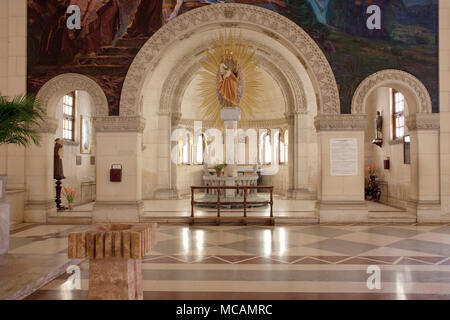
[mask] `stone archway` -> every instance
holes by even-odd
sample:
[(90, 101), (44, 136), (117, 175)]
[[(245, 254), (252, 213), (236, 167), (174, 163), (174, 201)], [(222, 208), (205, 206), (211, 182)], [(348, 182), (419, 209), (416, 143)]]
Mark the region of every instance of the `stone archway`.
[(163, 53), (176, 41), (190, 37), (194, 32), (218, 25), (233, 27), (238, 26), (242, 28), (254, 29), (269, 35), (290, 50), (296, 56), (305, 63), (312, 81), (317, 96), (318, 112), (322, 114), (340, 114), (339, 96), (335, 77), (326, 58), (316, 43), (305, 31), (292, 21), (270, 10), (250, 5), (236, 4), (218, 4), (199, 8), (185, 13), (168, 23), (152, 36), (139, 52), (129, 69), (122, 91), (119, 111), (121, 116), (136, 116), (142, 114), (139, 106), (142, 88), (146, 77), (158, 64)]
[(53, 163), (53, 150), (55, 134), (58, 127), (58, 121), (56, 115), (56, 109), (61, 98), (66, 94), (73, 91), (82, 91), (87, 92), (91, 100), (91, 116), (98, 117), (108, 117), (108, 105), (106, 97), (102, 89), (95, 81), (88, 77), (80, 74), (69, 73), (59, 75), (53, 78), (43, 85), (39, 91), (37, 97), (46, 113), (43, 123), (38, 129), (41, 137), (41, 145), (27, 148), (25, 158), (27, 168), (36, 168), (36, 170), (31, 169), (27, 171), (25, 175), (28, 197), (25, 207), (24, 218), (26, 222), (46, 222), (49, 216), (53, 215), (56, 211), (54, 196)]
[(69, 73), (59, 75), (46, 82), (38, 92), (37, 97), (39, 99), (47, 113), (47, 117), (53, 117), (57, 100), (67, 93), (75, 90), (86, 91), (92, 98), (94, 110), (93, 115), (98, 116), (108, 116), (108, 103), (105, 95), (102, 89), (95, 81), (88, 77), (80, 74)]
[[(429, 221), (433, 219), (433, 211), (438, 214), (440, 207), (439, 142), (439, 113), (432, 113), (432, 105), (430, 96), (426, 88), (421, 81), (411, 74), (400, 70), (390, 69), (374, 73), (361, 82), (355, 92), (351, 105), (352, 114), (363, 115), (367, 114), (366, 106), (369, 97), (376, 90), (382, 87), (388, 87), (400, 91), (405, 97), (407, 104), (406, 124), (411, 140), (411, 150), (410, 181), (408, 194), (408, 199), (401, 199), (405, 200), (408, 211), (417, 216), (417, 221)], [(395, 143), (390, 136), (385, 136), (384, 148), (394, 148)], [(391, 116), (390, 110), (388, 115), (384, 117), (388, 122)]]
[(352, 114), (365, 114), (365, 101), (372, 91), (383, 86), (397, 88), (405, 93), (410, 109), (410, 114), (419, 113), (432, 113), (431, 97), (422, 82), (414, 76), (404, 71), (392, 69), (387, 69), (374, 73), (362, 81), (356, 90), (352, 100), (351, 111)]

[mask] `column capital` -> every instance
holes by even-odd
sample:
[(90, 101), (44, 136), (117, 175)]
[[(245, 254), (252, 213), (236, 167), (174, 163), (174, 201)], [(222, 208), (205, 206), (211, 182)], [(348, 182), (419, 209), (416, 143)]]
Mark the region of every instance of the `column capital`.
[(101, 116), (97, 117), (94, 117), (93, 121), (96, 132), (135, 132), (142, 133), (145, 127), (145, 119), (141, 116)]
[(314, 122), (317, 131), (364, 131), (366, 126), (367, 115), (363, 114), (323, 114), (315, 117)]
[(416, 113), (410, 115), (406, 117), (406, 125), (410, 131), (419, 130), (438, 130), (440, 127), (440, 113)]

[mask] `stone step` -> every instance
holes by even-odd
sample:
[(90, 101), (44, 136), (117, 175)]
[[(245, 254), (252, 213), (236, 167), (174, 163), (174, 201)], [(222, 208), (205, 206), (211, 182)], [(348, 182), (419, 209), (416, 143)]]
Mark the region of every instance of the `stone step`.
[(50, 224), (62, 224), (87, 225), (92, 224), (92, 219), (91, 217), (81, 216), (48, 216), (47, 219), (47, 223)]
[(369, 211), (368, 218), (369, 222), (376, 223), (415, 223), (417, 222), (417, 218), (416, 216), (405, 211), (372, 211), (374, 212)]
[(126, 56), (103, 56), (89, 57), (85, 57), (79, 58), (79, 61), (81, 65), (120, 65), (129, 64), (133, 61), (133, 57), (128, 55)]
[(133, 57), (139, 52), (140, 48), (130, 47), (109, 46), (105, 46), (100, 49), (100, 55), (103, 56), (131, 56)]

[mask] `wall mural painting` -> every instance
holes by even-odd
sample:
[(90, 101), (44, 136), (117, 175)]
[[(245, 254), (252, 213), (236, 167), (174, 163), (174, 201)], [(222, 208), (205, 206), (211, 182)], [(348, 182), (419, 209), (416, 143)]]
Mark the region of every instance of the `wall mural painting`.
[[(119, 100), (124, 79), (134, 57), (145, 42), (165, 23), (183, 13), (202, 6), (223, 2), (252, 4), (272, 10), (285, 16), (298, 24), (314, 39), (324, 52), (335, 74), (340, 93), (342, 113), (349, 113), (353, 93), (360, 82), (374, 72), (390, 68), (403, 70), (416, 76), (424, 83), (430, 93), (433, 105), (433, 112), (438, 112), (438, 0), (189, 0), (28, 0), (28, 91), (35, 94), (43, 84), (58, 74), (72, 72), (83, 74), (95, 79), (106, 93), (111, 115), (119, 115)], [(81, 30), (69, 31), (66, 26), (66, 10), (72, 4), (79, 5), (82, 15)], [(370, 5), (378, 5), (381, 10), (381, 29), (369, 30), (366, 25), (369, 15), (365, 12)]]

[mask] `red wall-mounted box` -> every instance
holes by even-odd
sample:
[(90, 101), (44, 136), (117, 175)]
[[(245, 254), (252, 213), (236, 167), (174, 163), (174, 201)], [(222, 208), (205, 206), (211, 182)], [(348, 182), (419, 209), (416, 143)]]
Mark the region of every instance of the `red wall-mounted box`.
[(122, 167), (123, 166), (115, 164), (117, 165), (112, 165), (110, 171), (110, 182), (121, 182), (122, 180)]

